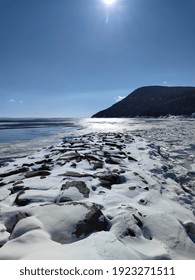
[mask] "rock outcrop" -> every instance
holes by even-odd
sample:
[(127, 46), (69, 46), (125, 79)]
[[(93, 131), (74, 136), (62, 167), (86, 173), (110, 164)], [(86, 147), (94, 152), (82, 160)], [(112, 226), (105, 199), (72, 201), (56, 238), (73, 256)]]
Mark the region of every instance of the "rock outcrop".
[(127, 97), (108, 108), (93, 115), (92, 117), (103, 118), (111, 118), (118, 117), (116, 118), (127, 117), (143, 117), (141, 116), (150, 117), (157, 117), (169, 115), (192, 115), (195, 111), (195, 87), (176, 87), (154, 86), (148, 86), (146, 87), (142, 87), (137, 89), (127, 96)]

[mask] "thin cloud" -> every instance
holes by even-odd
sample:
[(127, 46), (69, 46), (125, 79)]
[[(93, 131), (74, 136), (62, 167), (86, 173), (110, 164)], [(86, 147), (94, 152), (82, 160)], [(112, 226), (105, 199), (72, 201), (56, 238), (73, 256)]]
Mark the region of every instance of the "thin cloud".
[(8, 102), (13, 103), (17, 101), (14, 99), (9, 99)]
[(10, 103), (16, 103), (19, 104), (17, 103), (22, 104), (24, 103), (23, 100), (17, 100), (12, 98), (7, 101)]
[(124, 99), (126, 96), (119, 96), (121, 95), (117, 96), (115, 99), (117, 103), (118, 102)]

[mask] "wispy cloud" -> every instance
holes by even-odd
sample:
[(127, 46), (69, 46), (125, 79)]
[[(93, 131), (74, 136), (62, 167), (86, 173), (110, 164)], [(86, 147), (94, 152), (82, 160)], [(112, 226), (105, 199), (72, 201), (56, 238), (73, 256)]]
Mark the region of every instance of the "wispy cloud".
[(11, 98), (6, 102), (18, 104), (19, 102), (19, 104), (23, 104), (24, 103), (23, 100), (17, 100), (13, 98)]
[(13, 103), (17, 101), (14, 99), (9, 99), (8, 102)]
[(117, 96), (115, 99), (117, 103), (118, 102), (124, 99), (126, 96), (119, 96), (121, 95)]

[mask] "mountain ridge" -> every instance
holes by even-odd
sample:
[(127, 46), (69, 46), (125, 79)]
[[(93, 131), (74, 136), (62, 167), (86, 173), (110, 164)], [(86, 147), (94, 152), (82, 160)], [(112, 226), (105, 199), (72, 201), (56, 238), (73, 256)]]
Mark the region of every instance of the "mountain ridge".
[(169, 115), (190, 115), (195, 112), (195, 87), (189, 86), (177, 86), (173, 87), (165, 86), (145, 86), (136, 89), (126, 97), (122, 100), (114, 104), (108, 108), (98, 112), (92, 116), (92, 118), (96, 117), (98, 118), (131, 117), (157, 117)]

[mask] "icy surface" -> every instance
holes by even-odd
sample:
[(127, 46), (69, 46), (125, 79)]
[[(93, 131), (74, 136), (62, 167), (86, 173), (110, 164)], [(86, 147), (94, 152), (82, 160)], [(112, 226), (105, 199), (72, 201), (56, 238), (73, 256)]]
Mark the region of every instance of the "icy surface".
[(57, 145), (43, 148), (30, 156), (16, 159), (0, 168), (0, 259), (195, 259), (195, 119), (169, 119), (161, 120), (138, 120), (132, 124), (125, 120), (88, 120), (83, 122), (80, 129), (75, 137), (69, 136)]

